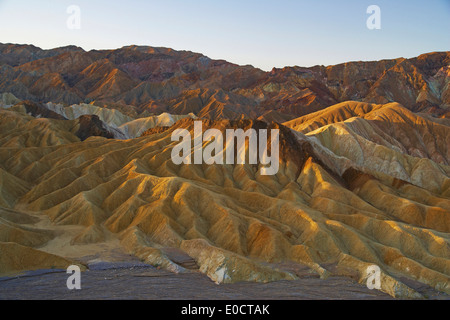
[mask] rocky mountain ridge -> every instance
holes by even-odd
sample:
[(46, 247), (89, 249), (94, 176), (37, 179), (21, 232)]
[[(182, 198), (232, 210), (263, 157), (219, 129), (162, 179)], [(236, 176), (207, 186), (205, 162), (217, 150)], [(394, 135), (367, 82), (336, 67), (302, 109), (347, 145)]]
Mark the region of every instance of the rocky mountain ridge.
[(80, 48), (71, 46), (49, 50), (43, 50), (30, 45), (0, 44), (0, 92), (10, 92), (20, 99), (44, 103), (50, 102), (68, 105), (93, 102), (97, 105), (128, 109), (132, 112), (184, 114), (193, 113), (202, 118), (217, 119), (228, 119), (274, 117), (276, 113), (292, 119), (347, 100), (375, 103), (397, 102), (412, 111), (429, 113), (437, 117), (449, 118), (450, 96), (450, 52), (433, 52), (409, 59), (402, 58), (367, 62), (350, 62), (333, 66), (287, 67), (266, 72), (248, 65), (241, 66), (221, 60), (213, 60), (201, 54), (191, 52), (144, 46), (129, 46), (113, 50), (92, 50), (87, 52)]

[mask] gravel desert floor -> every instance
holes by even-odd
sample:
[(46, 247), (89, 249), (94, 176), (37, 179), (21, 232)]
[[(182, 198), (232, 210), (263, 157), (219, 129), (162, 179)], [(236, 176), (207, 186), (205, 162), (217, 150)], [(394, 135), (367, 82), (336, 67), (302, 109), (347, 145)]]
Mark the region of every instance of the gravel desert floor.
[[(216, 284), (207, 277), (199, 272), (177, 274), (169, 272), (139, 262), (113, 263), (100, 262), (89, 265), (89, 270), (81, 273), (81, 290), (67, 290), (66, 282), (69, 275), (62, 269), (48, 269), (28, 272), (18, 276), (0, 278), (0, 299), (50, 300), (95, 299), (104, 300), (115, 299), (186, 300), (285, 300), (299, 299), (304, 300), (314, 299), (327, 300), (390, 300), (394, 298), (378, 290), (371, 290), (347, 277), (334, 276), (324, 280), (306, 270), (298, 280), (284, 280), (267, 283), (261, 283), (243, 282), (231, 284)], [(429, 299), (450, 299), (448, 295), (426, 288), (422, 286), (421, 291), (426, 294)]]
[(370, 290), (364, 286), (340, 277), (323, 280), (312, 275), (293, 281), (278, 281), (264, 284), (247, 282), (217, 285), (204, 275), (200, 273), (175, 274), (146, 265), (138, 264), (100, 264), (81, 274), (81, 290), (69, 290), (66, 286), (66, 281), (69, 275), (63, 270), (43, 270), (31, 272), (18, 277), (5, 277), (0, 279), (0, 299), (169, 299), (192, 300), (231, 299), (235, 300), (270, 299), (393, 299), (388, 295), (376, 290)]

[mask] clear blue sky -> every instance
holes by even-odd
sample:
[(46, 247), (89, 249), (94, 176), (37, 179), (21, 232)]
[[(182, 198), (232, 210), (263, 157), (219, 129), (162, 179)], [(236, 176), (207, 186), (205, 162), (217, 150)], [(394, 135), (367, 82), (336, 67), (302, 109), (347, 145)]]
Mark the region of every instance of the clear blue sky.
[[(146, 1), (142, 0), (115, 1), (97, 0), (0, 0), (0, 42), (33, 44), (46, 49), (71, 44), (80, 46), (87, 50), (94, 49), (110, 49), (134, 44), (169, 47), (179, 50), (188, 50), (202, 53), (213, 59), (224, 59), (241, 65), (248, 64), (267, 70), (276, 67), (295, 65), (303, 66), (326, 65), (358, 60), (377, 60), (386, 58), (411, 57), (427, 52), (450, 50), (450, 0), (430, 0), (426, 1), (406, 0), (350, 0), (346, 1), (326, 0), (307, 1), (297, 0), (221, 0), (177, 0)], [(374, 4), (381, 8), (381, 30), (370, 30), (366, 27), (367, 7)], [(81, 10), (81, 30), (69, 30), (65, 24), (69, 16), (65, 11), (69, 5), (78, 5)]]

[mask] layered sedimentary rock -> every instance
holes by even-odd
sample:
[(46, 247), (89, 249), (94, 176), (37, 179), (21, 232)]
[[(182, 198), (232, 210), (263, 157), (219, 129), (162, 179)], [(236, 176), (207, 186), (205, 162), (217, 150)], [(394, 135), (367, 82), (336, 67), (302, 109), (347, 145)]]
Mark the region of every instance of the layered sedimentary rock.
[(199, 53), (143, 46), (129, 46), (114, 50), (94, 50), (87, 52), (75, 46), (47, 50), (43, 50), (33, 46), (0, 44), (0, 92), (10, 92), (22, 101), (26, 99), (44, 103), (50, 102), (68, 105), (95, 102), (98, 106), (111, 105), (126, 113), (160, 113), (183, 114), (194, 113), (198, 116), (213, 119), (239, 119), (243, 117), (255, 119), (273, 111), (293, 117), (303, 116), (340, 102), (351, 100), (374, 103), (398, 102), (414, 112), (425, 112), (440, 117), (449, 118), (450, 97), (449, 80), (449, 52), (433, 52), (409, 59), (402, 58), (367, 62), (352, 62), (331, 66), (317, 66), (306, 68), (295, 66), (265, 72), (251, 66), (240, 66), (221, 60), (213, 60)]
[[(377, 265), (381, 268), (382, 290), (396, 297), (422, 297), (419, 284), (450, 294), (450, 191), (449, 52), (434, 52), (410, 59), (402, 58), (370, 62), (352, 62), (334, 66), (288, 67), (267, 72), (248, 66), (240, 66), (191, 52), (141, 46), (129, 46), (114, 50), (93, 50), (88, 52), (73, 46), (49, 50), (24, 45), (0, 44), (0, 274), (44, 268), (64, 268), (69, 264), (83, 264), (87, 257), (98, 256), (102, 259), (119, 259), (112, 252), (133, 255), (148, 263), (176, 272), (203, 272), (216, 282), (292, 280), (300, 276), (289, 265), (304, 264), (323, 279), (333, 275), (346, 275), (364, 284), (368, 276), (367, 267)], [(173, 164), (172, 151), (179, 141), (172, 141), (172, 132), (186, 128), (194, 139), (195, 121), (201, 121), (203, 129), (217, 129), (223, 134), (229, 129), (279, 130), (279, 171), (274, 175), (261, 175), (262, 164)]]
[[(148, 263), (176, 272), (191, 272), (197, 268), (218, 283), (240, 281), (268, 281), (297, 278), (296, 273), (280, 266), (287, 262), (306, 265), (323, 278), (336, 274), (352, 276), (363, 283), (367, 277), (367, 267), (376, 263), (382, 270), (382, 290), (396, 297), (421, 297), (420, 293), (409, 287), (402, 279), (412, 279), (449, 294), (450, 266), (450, 168), (448, 164), (448, 125), (414, 114), (399, 104), (374, 104), (346, 102), (283, 124), (249, 120), (202, 120), (204, 129), (280, 129), (280, 168), (276, 175), (263, 177), (258, 170), (262, 165), (205, 164), (175, 165), (170, 154), (177, 141), (172, 141), (171, 134), (177, 127), (193, 131), (194, 119), (181, 119), (172, 126), (148, 130), (142, 137), (125, 140), (90, 137), (82, 142), (75, 134), (73, 120), (38, 119), (17, 111), (2, 110), (0, 116), (3, 121), (0, 133), (1, 205), (2, 241), (15, 243), (19, 255), (24, 254), (23, 247), (71, 261), (95, 252), (118, 247)], [(7, 261), (7, 271), (11, 271), (13, 263)], [(57, 265), (62, 266), (65, 260), (58, 260)]]

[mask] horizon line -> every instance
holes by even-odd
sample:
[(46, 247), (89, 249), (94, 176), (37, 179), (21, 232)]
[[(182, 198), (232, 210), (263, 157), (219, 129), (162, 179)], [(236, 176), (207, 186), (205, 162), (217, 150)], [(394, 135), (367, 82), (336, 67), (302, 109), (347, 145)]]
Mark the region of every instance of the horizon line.
[(326, 67), (336, 66), (349, 63), (357, 63), (361, 62), (366, 63), (383, 61), (405, 59), (412, 59), (417, 58), (421, 56), (429, 54), (444, 53), (449, 53), (450, 50), (442, 51), (430, 51), (408, 57), (403, 56), (391, 58), (384, 58), (377, 60), (349, 60), (334, 64), (325, 65), (323, 64), (317, 64), (308, 66), (294, 65), (286, 65), (282, 67), (274, 67), (270, 70), (265, 70), (261, 68), (255, 66), (251, 64), (240, 64), (221, 58), (212, 58), (208, 56), (203, 53), (190, 50), (186, 49), (177, 49), (169, 47), (161, 46), (154, 46), (146, 44), (130, 44), (115, 48), (96, 48), (86, 49), (81, 46), (73, 44), (64, 45), (55, 47), (46, 48), (30, 43), (14, 43), (8, 42), (6, 43), (0, 42), (0, 45), (30, 46), (37, 48), (44, 51), (49, 51), (63, 48), (74, 47), (81, 49), (85, 52), (98, 51), (113, 51), (129, 47), (145, 47), (157, 49), (167, 49), (179, 52), (188, 52), (201, 55), (212, 60), (217, 61), (224, 61), (231, 64), (242, 67), (249, 66), (253, 68), (258, 69), (264, 72), (269, 73), (274, 70), (279, 70), (287, 68), (303, 68)]

